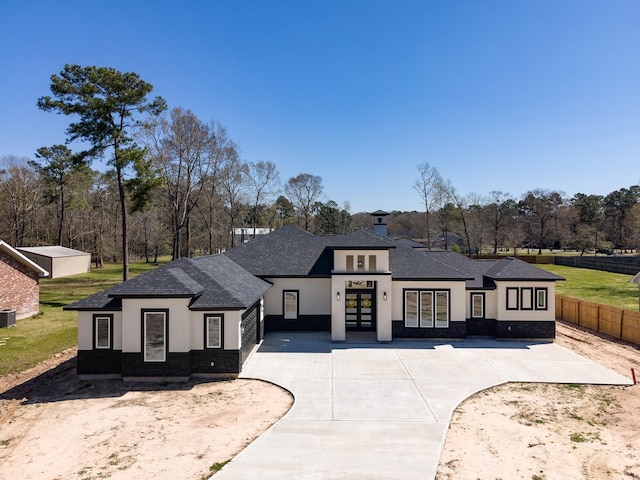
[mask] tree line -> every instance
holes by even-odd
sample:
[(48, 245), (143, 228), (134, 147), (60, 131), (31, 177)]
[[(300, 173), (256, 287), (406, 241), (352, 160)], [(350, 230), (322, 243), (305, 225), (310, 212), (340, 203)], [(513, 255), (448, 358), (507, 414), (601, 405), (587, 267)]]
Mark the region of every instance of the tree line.
[[(426, 245), (458, 249), (465, 252), (484, 252), (497, 254), (500, 249), (535, 251), (541, 253), (543, 249), (574, 249), (583, 254), (587, 252), (611, 253), (615, 250), (632, 251), (640, 249), (640, 186), (634, 185), (611, 192), (605, 196), (583, 193), (578, 193), (568, 199), (562, 192), (542, 189), (531, 190), (518, 197), (499, 191), (493, 191), (486, 195), (472, 194), (460, 195), (449, 181), (442, 178), (436, 167), (425, 163), (417, 166), (419, 174), (413, 186), (421, 201), (422, 211), (408, 212), (392, 212), (388, 220), (388, 230), (408, 237), (423, 239)], [(354, 225), (364, 226), (371, 220), (354, 215)], [(460, 237), (456, 243), (447, 244), (451, 238), (450, 232)]]

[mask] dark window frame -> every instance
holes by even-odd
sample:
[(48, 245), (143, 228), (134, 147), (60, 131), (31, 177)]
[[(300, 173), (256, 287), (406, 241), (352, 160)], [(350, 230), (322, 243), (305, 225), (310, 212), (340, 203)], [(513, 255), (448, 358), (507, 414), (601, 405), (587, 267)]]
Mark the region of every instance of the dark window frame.
[[(282, 301), (282, 312), (284, 320), (298, 320), (300, 315), (300, 290), (286, 289), (288, 290), (283, 290)], [(296, 303), (296, 308), (295, 317), (287, 317), (286, 302), (286, 297), (288, 293), (295, 293)]]
[[(534, 301), (535, 310), (548, 310), (548, 288), (546, 287), (537, 287), (536, 286), (534, 296), (535, 294)], [(539, 302), (538, 301), (539, 297), (539, 293), (544, 293), (544, 304), (543, 306), (539, 306)]]
[[(168, 358), (169, 348), (169, 309), (141, 309), (141, 351), (144, 364), (145, 363), (166, 363)], [(147, 360), (146, 355), (146, 314), (150, 313), (160, 313), (164, 314), (164, 358), (161, 360)]]
[[(534, 309), (534, 287), (520, 287), (520, 310), (527, 311)], [(526, 302), (526, 294), (528, 294), (529, 300), (529, 306), (525, 306)]]
[[(519, 287), (506, 287), (506, 310), (519, 310), (520, 306), (519, 302), (520, 300), (520, 296)], [(510, 305), (510, 301), (511, 297), (509, 292), (514, 291), (516, 292), (515, 296), (516, 306)]]
[[(92, 322), (93, 327), (92, 331), (93, 343), (93, 350), (113, 350), (113, 333), (114, 319), (113, 314), (94, 314), (92, 318)], [(99, 319), (103, 319), (104, 318), (108, 319), (109, 331), (109, 347), (102, 347), (98, 346), (97, 338), (98, 328), (97, 324)]]
[[(451, 317), (451, 289), (423, 288), (403, 288), (403, 321), (406, 328), (439, 329), (450, 327)], [(417, 315), (417, 325), (407, 325), (407, 293), (414, 292), (416, 293), (416, 302), (418, 310)], [(432, 321), (430, 326), (423, 326), (422, 317), (422, 292), (430, 292), (432, 295), (431, 311)], [(445, 293), (447, 299), (446, 326), (438, 326), (437, 323), (437, 304), (438, 293)]]
[[(482, 319), (486, 318), (486, 312), (485, 308), (486, 304), (485, 293), (483, 292), (473, 292), (470, 296), (470, 304), (471, 318), (478, 319)], [(481, 315), (476, 317), (475, 312), (474, 298), (481, 298)]]
[[(204, 349), (218, 350), (224, 348), (224, 314), (220, 313), (205, 313), (203, 317), (204, 319)], [(219, 346), (210, 346), (209, 341), (209, 318), (220, 318), (219, 337)]]

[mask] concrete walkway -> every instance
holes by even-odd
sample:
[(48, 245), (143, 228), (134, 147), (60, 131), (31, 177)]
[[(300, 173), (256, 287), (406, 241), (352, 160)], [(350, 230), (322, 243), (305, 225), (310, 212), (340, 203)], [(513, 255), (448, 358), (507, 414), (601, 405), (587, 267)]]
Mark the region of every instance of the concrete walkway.
[(281, 333), (269, 334), (246, 365), (241, 377), (268, 380), (293, 392), (295, 403), (287, 414), (215, 475), (215, 480), (242, 479), (383, 479), (422, 480), (434, 478), (452, 413), (459, 403), (477, 391), (506, 382), (536, 382), (602, 384), (630, 384), (630, 380), (553, 343), (519, 342), (501, 342), (490, 340), (470, 340), (459, 342), (394, 342), (389, 344), (367, 343), (332, 343), (328, 334)]

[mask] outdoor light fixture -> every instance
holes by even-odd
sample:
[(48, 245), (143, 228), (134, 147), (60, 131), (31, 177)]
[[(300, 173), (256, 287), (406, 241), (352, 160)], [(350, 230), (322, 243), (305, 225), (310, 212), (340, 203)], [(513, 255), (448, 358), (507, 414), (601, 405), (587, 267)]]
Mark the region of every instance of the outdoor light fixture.
[(336, 292), (336, 300), (339, 301), (340, 301), (340, 292), (338, 292), (340, 291)]
[(387, 294), (386, 292), (387, 291), (383, 292), (383, 300), (386, 301), (387, 301)]

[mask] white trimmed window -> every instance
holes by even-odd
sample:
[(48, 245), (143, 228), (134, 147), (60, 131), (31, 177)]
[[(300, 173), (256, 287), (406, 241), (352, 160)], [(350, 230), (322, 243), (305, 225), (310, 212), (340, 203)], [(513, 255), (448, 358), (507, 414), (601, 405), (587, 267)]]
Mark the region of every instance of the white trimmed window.
[(94, 318), (95, 328), (94, 333), (95, 331), (95, 349), (111, 349), (111, 331), (112, 317), (108, 316), (96, 316)]
[(144, 362), (162, 362), (166, 361), (167, 339), (167, 312), (163, 311), (143, 311), (144, 355)]
[(221, 315), (205, 315), (206, 341), (206, 348), (222, 348), (222, 331), (223, 319)]
[(450, 310), (449, 305), (449, 290), (405, 290), (404, 307), (404, 318), (406, 327), (417, 328), (415, 327), (426, 328), (447, 328), (449, 325)]

